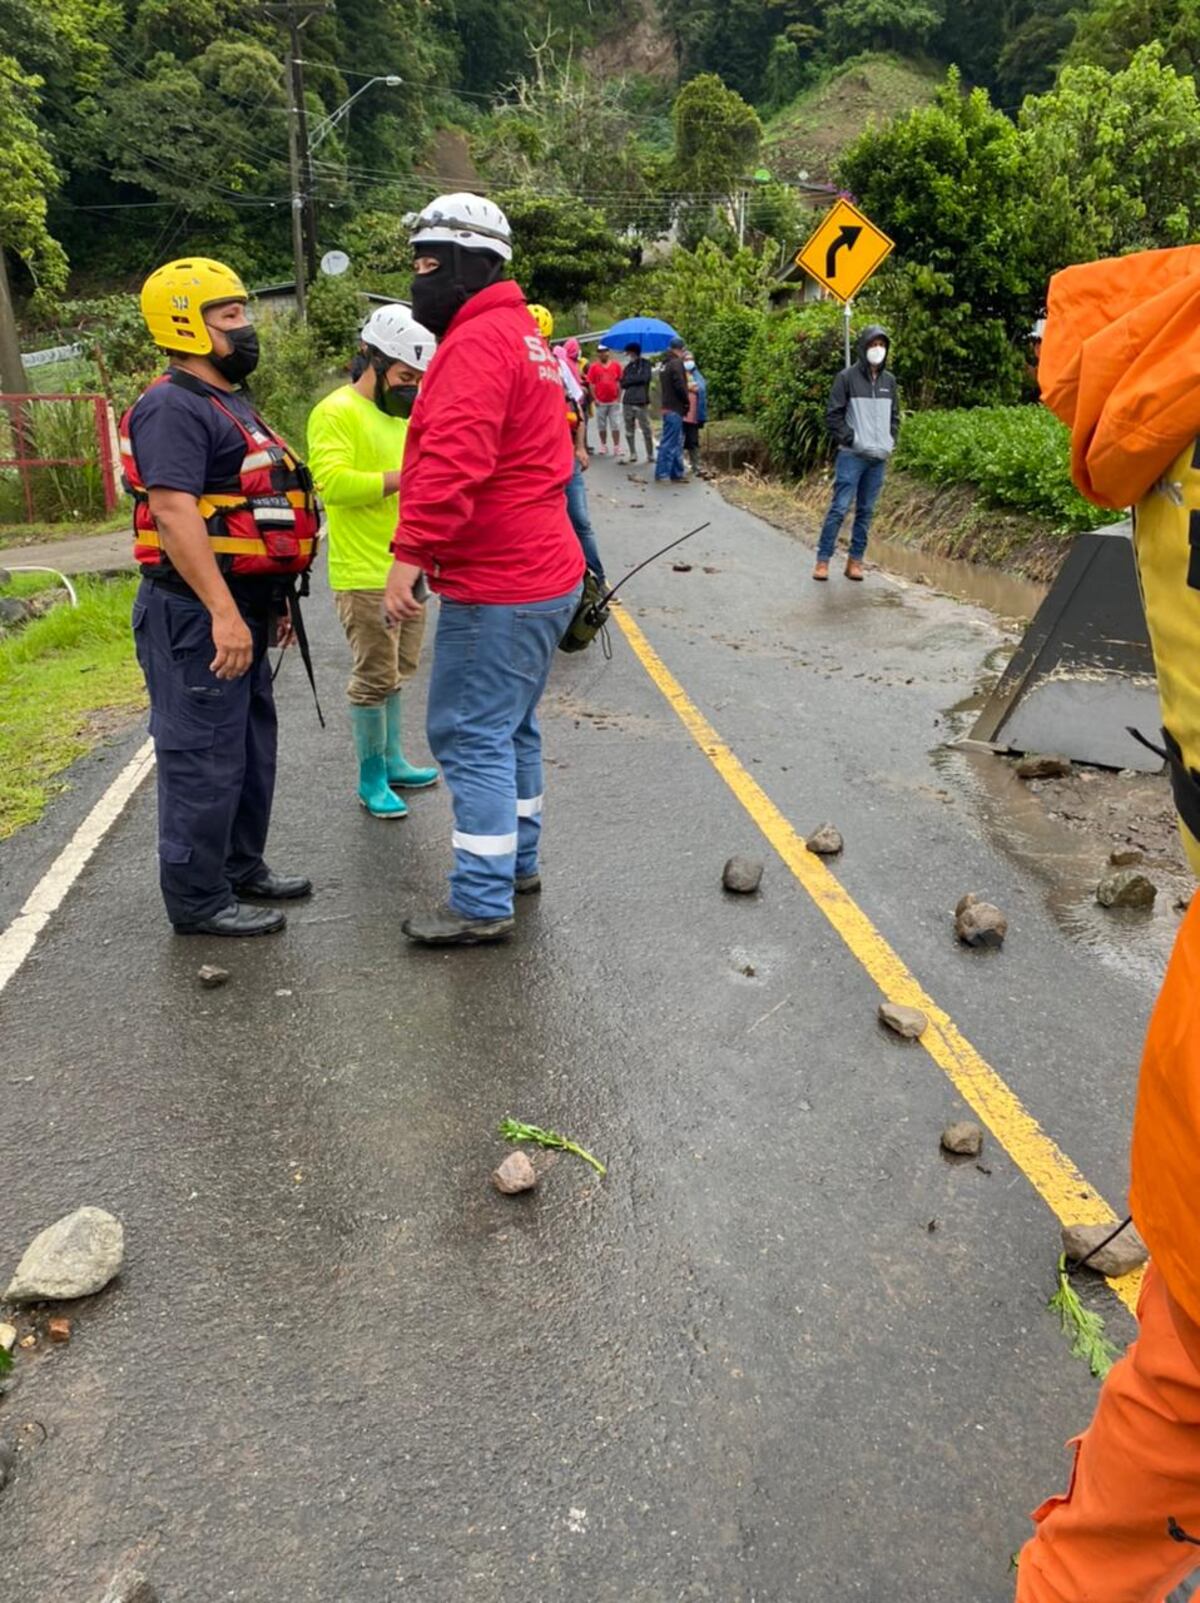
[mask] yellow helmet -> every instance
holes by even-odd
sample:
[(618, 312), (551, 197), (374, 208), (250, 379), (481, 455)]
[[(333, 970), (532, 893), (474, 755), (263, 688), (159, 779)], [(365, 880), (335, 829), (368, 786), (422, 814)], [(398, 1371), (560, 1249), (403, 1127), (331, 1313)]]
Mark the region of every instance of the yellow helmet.
[(200, 356), (209, 354), (213, 349), (212, 339), (203, 318), (206, 307), (237, 300), (245, 302), (248, 298), (247, 290), (238, 275), (225, 265), (207, 258), (194, 257), (169, 263), (153, 272), (143, 285), (140, 300), (142, 313), (154, 343), (164, 350)]
[(541, 304), (529, 304), (528, 309), (544, 339), (552, 338), (554, 327), (554, 317), (550, 310)]

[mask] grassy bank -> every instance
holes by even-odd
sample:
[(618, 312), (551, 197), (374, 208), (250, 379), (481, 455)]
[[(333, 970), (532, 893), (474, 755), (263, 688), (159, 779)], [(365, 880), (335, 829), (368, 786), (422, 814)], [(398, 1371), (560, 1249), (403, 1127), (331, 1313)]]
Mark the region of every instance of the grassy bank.
[[(129, 619), (136, 577), (111, 581), (83, 577), (76, 581), (80, 606), (60, 606), (0, 639), (0, 840), (38, 818), (61, 784), (58, 778), (70, 763), (88, 751), (103, 735), (132, 716), (145, 703), (144, 688), (134, 654)], [(21, 575), (20, 594), (31, 594), (30, 576)], [(55, 583), (46, 575), (42, 587)]]
[[(1044, 583), (1054, 578), (1076, 534), (1055, 530), (1051, 521), (1031, 514), (990, 506), (970, 484), (939, 488), (897, 468), (889, 470), (873, 524), (873, 533), (932, 555), (966, 560)], [(761, 477), (752, 472), (722, 479), (720, 486), (727, 499), (814, 544), (832, 492), (832, 472), (825, 468), (796, 483)]]

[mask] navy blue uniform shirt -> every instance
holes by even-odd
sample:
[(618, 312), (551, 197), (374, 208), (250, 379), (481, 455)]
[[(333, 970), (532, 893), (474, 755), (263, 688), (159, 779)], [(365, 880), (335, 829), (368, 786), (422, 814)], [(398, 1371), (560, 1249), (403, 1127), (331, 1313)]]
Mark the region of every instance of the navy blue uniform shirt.
[[(224, 407), (250, 426), (257, 421), (249, 398), (239, 391), (225, 391), (206, 384), (189, 374), (188, 387), (170, 382), (154, 385), (137, 400), (129, 418), (129, 432), (135, 461), (146, 489), (173, 489), (199, 497), (206, 489), (237, 489), (239, 471), (247, 450), (246, 441), (230, 419), (222, 414), (207, 396), (216, 396)], [(225, 576), (231, 591), (239, 600), (262, 606), (280, 589), (280, 581), (267, 576)], [(184, 582), (176, 575), (172, 584), (182, 587)], [(198, 384), (203, 394), (189, 387)]]

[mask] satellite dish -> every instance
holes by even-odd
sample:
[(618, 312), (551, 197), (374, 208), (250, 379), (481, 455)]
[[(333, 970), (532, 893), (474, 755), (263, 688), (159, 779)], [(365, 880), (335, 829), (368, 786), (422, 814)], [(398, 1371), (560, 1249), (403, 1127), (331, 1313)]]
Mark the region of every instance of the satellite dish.
[(321, 258), (320, 267), (321, 272), (327, 276), (339, 276), (345, 273), (351, 265), (349, 256), (342, 250), (330, 250)]

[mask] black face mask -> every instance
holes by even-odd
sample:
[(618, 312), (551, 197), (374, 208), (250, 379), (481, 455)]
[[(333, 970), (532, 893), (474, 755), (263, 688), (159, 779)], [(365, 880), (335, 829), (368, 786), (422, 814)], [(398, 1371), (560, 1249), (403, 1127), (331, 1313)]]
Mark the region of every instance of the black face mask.
[(210, 352), (207, 358), (216, 371), (230, 383), (240, 383), (253, 373), (259, 362), (260, 351), (257, 331), (251, 324), (228, 329), (222, 331), (233, 346), (232, 351), (222, 357)]
[(453, 318), (469, 296), (466, 288), (455, 280), (449, 265), (443, 264), (435, 272), (414, 275), (409, 293), (414, 318), (439, 339), (444, 336)]
[(418, 394), (418, 385), (409, 383), (391, 386), (378, 382), (376, 393), (376, 405), (388, 416), (406, 419), (410, 417)]
[(439, 339), (446, 333), (456, 313), (471, 297), (498, 280), (503, 270), (503, 262), (493, 252), (461, 248), (456, 245), (438, 242), (420, 247), (419, 254), (435, 257), (440, 263), (433, 273), (413, 274), (410, 295), (414, 318)]

